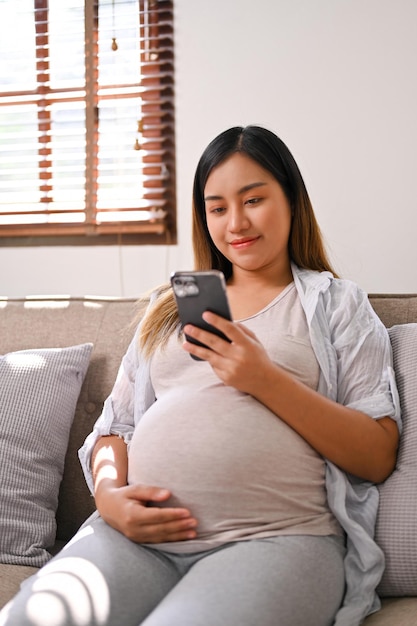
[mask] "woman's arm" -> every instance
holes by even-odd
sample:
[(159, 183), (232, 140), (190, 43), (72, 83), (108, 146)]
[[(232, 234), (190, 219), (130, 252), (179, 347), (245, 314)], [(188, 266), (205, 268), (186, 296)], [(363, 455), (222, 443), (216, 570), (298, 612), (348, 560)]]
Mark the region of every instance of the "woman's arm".
[[(166, 501), (171, 495), (168, 490), (153, 486), (137, 485), (127, 485), (127, 479), (128, 457), (126, 444), (122, 438), (114, 435), (101, 437), (97, 442), (92, 453), (92, 467), (96, 506), (102, 518), (111, 526), (133, 541), (140, 543), (158, 543), (191, 539), (195, 537), (197, 522), (190, 514), (188, 510), (180, 508), (160, 508), (154, 505)], [(147, 505), (152, 502), (152, 506)]]
[(184, 330), (187, 334), (209, 346), (211, 350), (185, 342), (184, 349), (209, 362), (219, 377), (224, 383), (253, 396), (278, 416), (308, 442), (317, 452), (337, 465), (345, 471), (367, 480), (379, 483), (390, 474), (395, 465), (398, 442), (398, 429), (396, 423), (388, 417), (376, 420), (361, 412), (334, 402), (303, 384), (270, 360), (266, 352), (253, 333), (243, 326), (207, 312), (204, 316), (205, 320), (223, 332), (231, 340), (230, 344), (210, 333), (189, 325)]

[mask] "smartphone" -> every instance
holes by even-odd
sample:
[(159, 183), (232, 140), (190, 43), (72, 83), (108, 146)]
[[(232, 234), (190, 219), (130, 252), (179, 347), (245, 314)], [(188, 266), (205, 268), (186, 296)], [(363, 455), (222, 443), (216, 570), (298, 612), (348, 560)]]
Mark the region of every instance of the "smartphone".
[[(171, 283), (176, 301), (182, 328), (188, 323), (209, 331), (221, 337), (227, 341), (231, 341), (225, 335), (203, 320), (202, 315), (205, 311), (211, 311), (229, 320), (232, 320), (227, 297), (225, 277), (222, 272), (215, 270), (204, 271), (174, 272), (171, 276)], [(207, 347), (200, 342), (186, 335), (187, 340), (195, 344)], [(202, 360), (197, 357), (190, 355), (193, 359)]]

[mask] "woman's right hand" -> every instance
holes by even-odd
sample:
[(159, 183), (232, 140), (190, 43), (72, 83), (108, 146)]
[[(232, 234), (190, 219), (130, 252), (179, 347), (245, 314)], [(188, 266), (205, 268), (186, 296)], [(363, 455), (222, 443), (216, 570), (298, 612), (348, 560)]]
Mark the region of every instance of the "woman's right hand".
[(102, 484), (96, 495), (96, 506), (102, 518), (111, 526), (133, 541), (139, 543), (160, 543), (185, 540), (195, 538), (197, 522), (187, 509), (179, 508), (157, 507), (158, 503), (166, 501), (171, 495), (169, 491), (158, 487), (139, 485), (113, 486)]
[(127, 485), (128, 462), (127, 447), (123, 439), (115, 435), (100, 437), (95, 446), (92, 457), (92, 464), (95, 493), (95, 498), (97, 509), (103, 519), (111, 526), (133, 541), (140, 543), (160, 543), (187, 540), (195, 538), (197, 522), (186, 508), (158, 507), (158, 503), (162, 503), (168, 500), (172, 494), (167, 490), (159, 487), (136, 484), (137, 485)]

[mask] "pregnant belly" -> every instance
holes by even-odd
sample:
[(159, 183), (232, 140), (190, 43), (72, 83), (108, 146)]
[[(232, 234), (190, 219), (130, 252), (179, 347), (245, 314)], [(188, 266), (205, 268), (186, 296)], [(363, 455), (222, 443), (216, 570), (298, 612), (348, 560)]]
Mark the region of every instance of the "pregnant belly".
[(160, 399), (146, 412), (136, 429), (129, 447), (129, 482), (157, 486), (169, 489), (173, 495), (164, 505), (186, 507), (198, 520), (199, 538), (208, 538), (219, 533), (232, 532), (242, 529), (289, 523), (322, 508), (325, 502), (323, 461), (304, 440), (262, 405), (242, 394), (234, 393), (226, 402), (213, 403), (212, 399), (175, 397), (166, 402)]

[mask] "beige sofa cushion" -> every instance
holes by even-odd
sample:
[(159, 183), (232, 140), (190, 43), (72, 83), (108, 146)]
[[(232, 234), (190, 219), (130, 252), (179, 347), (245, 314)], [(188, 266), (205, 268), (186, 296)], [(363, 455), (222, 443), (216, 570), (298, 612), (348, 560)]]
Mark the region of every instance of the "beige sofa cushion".
[(0, 567), (0, 609), (18, 592), (22, 582), (27, 578), (38, 571), (38, 568), (34, 567), (21, 565), (1, 564)]
[(398, 598), (382, 599), (382, 610), (375, 613), (366, 618), (362, 626), (413, 626), (416, 624), (417, 608), (417, 598), (413, 597), (407, 597), (403, 598)]

